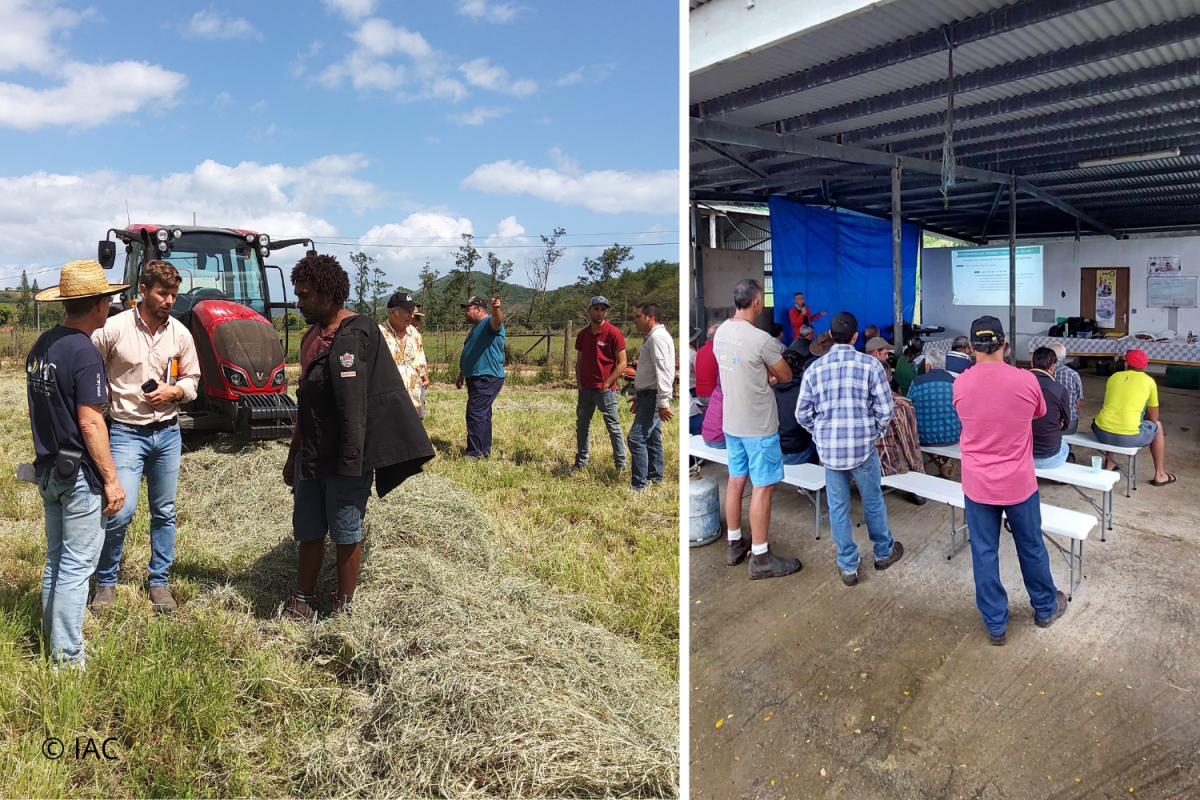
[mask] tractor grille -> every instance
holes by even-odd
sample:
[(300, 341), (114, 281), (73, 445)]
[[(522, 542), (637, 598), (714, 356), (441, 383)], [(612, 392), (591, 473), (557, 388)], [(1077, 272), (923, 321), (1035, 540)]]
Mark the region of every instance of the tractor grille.
[(291, 397), (285, 394), (263, 395), (255, 395), (243, 394), (238, 402), (243, 412), (252, 422), (266, 420), (286, 420), (289, 430), (295, 419), (297, 407)]

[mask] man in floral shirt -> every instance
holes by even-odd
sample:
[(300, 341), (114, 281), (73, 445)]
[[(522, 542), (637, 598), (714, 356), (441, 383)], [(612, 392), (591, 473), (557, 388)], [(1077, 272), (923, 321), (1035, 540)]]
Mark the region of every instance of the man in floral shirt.
[(406, 389), (420, 416), (424, 417), (424, 392), (430, 381), (426, 357), (420, 335), (411, 324), (417, 304), (409, 293), (397, 292), (387, 301), (388, 322), (380, 327)]

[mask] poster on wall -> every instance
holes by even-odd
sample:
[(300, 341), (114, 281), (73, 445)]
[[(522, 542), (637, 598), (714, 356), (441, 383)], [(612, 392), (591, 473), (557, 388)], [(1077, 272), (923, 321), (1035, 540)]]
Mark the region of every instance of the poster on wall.
[(1148, 260), (1148, 271), (1150, 275), (1161, 274), (1169, 274), (1181, 272), (1182, 264), (1182, 257), (1177, 255), (1175, 256), (1166, 256), (1150, 257)]
[(1097, 270), (1096, 275), (1096, 316), (1095, 321), (1098, 328), (1115, 328), (1116, 296), (1116, 288), (1117, 274), (1116, 270)]

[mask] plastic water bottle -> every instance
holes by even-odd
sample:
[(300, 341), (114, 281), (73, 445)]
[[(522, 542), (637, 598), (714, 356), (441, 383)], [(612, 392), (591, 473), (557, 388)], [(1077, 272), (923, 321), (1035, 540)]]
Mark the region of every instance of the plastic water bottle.
[(1192, 331), (1189, 331), (1187, 342), (1189, 344), (1194, 344), (1196, 340), (1194, 335)]

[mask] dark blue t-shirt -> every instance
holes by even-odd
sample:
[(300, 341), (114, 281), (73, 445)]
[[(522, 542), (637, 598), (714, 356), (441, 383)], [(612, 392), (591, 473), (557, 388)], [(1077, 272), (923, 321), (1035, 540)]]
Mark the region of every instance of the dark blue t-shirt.
[(83, 451), (82, 469), (90, 487), (98, 493), (103, 488), (96, 467), (86, 447), (79, 424), (77, 405), (98, 405), (108, 402), (108, 379), (101, 355), (85, 332), (59, 325), (40, 335), (26, 361), (28, 407), (36, 455), (35, 468), (39, 476), (51, 469), (60, 448)]
[(503, 324), (497, 332), (491, 326), (491, 316), (479, 321), (467, 335), (460, 358), (460, 370), (465, 378), (485, 376), (504, 377), (505, 330)]

